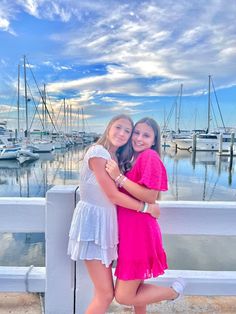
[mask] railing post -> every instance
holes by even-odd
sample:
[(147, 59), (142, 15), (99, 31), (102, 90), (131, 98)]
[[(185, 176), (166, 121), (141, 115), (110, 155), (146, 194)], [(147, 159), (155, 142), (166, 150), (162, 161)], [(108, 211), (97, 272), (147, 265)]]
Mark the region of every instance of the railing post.
[(56, 186), (47, 192), (46, 199), (46, 229), (45, 233), (46, 247), (46, 281), (45, 304), (45, 314), (74, 314), (74, 264), (67, 255), (68, 235), (71, 221), (76, 202), (76, 186)]

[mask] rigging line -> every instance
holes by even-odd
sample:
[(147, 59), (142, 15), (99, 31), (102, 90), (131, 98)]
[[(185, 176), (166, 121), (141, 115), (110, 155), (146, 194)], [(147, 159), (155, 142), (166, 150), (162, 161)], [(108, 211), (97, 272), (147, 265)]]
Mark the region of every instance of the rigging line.
[(173, 103), (170, 111), (167, 117), (165, 125), (163, 129), (163, 132), (166, 131), (171, 118), (175, 107), (175, 102), (174, 105)]
[(218, 129), (218, 126), (219, 128), (217, 121), (216, 115), (213, 104), (214, 103), (210, 102), (211, 109), (215, 122), (215, 123)]
[[(62, 101), (59, 111), (56, 118), (56, 122), (57, 124), (61, 113), (61, 111), (63, 107), (63, 101)], [(59, 124), (58, 129), (61, 130), (62, 130), (62, 126), (64, 121), (64, 118), (62, 118), (60, 122), (59, 120)], [(61, 131), (59, 131), (59, 133), (64, 133)]]
[(63, 102), (62, 102), (58, 113), (56, 118), (56, 122), (57, 124), (61, 111), (63, 106)]
[(215, 97), (217, 105), (220, 115), (223, 127), (226, 132), (226, 128), (224, 123), (222, 114), (218, 100), (218, 99), (214, 85), (212, 78), (211, 77), (211, 81), (214, 92)]
[(56, 125), (57, 123), (57, 122), (54, 112), (53, 107), (52, 109), (51, 99), (47, 92), (46, 93), (47, 99), (49, 99), (49, 103), (51, 108), (52, 114), (52, 116), (55, 120), (55, 125), (57, 126), (58, 129), (58, 126)]
[[(40, 90), (34, 75), (32, 70), (30, 66), (29, 67), (29, 68), (35, 83), (41, 98), (45, 107), (47, 113), (54, 128), (57, 133), (57, 130), (51, 117), (50, 112), (49, 112), (44, 98), (42, 94), (41, 90)], [(29, 66), (28, 58), (27, 61), (27, 62)]]
[(166, 121), (164, 121), (164, 125), (162, 133), (164, 133), (166, 131), (171, 118), (174, 110), (176, 108), (178, 97), (179, 99), (180, 94), (180, 90), (179, 90), (175, 98), (170, 110), (168, 115)]
[(36, 115), (36, 111), (38, 113), (40, 122), (41, 122), (41, 123), (43, 127), (43, 122), (40, 116), (40, 114), (38, 110), (38, 107), (40, 102), (38, 102), (37, 106), (36, 103), (30, 87), (27, 81), (27, 85), (28, 89), (30, 92), (31, 97), (33, 101), (35, 107), (35, 111), (29, 128), (30, 131), (34, 121), (34, 119)]

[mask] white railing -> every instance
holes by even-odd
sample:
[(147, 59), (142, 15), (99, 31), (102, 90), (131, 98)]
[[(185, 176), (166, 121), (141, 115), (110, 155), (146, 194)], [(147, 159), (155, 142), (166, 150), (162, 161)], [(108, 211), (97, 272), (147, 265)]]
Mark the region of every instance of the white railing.
[[(45, 314), (83, 314), (92, 294), (92, 288), (86, 270), (81, 262), (73, 263), (67, 255), (68, 232), (73, 212), (78, 196), (78, 188), (74, 186), (56, 186), (47, 192), (46, 199), (42, 198), (0, 198), (0, 232), (45, 232), (46, 246), (46, 267), (0, 267), (0, 291), (13, 291), (45, 292)], [(236, 202), (207, 202), (161, 201), (161, 217), (159, 221), (163, 234), (190, 235), (212, 235), (235, 236), (236, 232), (235, 224), (236, 218)], [(152, 279), (148, 281), (162, 285), (169, 285), (172, 280), (178, 276), (184, 277), (188, 283), (186, 291), (186, 295), (236, 295), (236, 271), (209, 271), (169, 270), (157, 279)]]

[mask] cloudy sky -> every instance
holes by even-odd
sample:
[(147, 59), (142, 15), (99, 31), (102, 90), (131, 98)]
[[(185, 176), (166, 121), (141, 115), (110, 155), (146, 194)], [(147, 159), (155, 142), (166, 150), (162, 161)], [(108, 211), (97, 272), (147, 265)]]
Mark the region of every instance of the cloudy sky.
[(92, 0), (88, 1), (76, 0), (59, 0), (55, 1), (39, 0), (1, 0), (0, 5), (0, 120), (8, 120), (8, 127), (16, 127), (16, 116), (18, 64), (21, 64), (20, 97), (20, 116), (21, 128), (25, 127), (23, 55), (25, 54), (28, 96), (32, 100), (28, 102), (30, 125), (38, 121), (40, 102), (38, 90), (42, 91), (45, 83), (48, 107), (52, 117), (58, 128), (62, 127), (63, 119), (64, 97), (66, 110), (70, 112), (70, 119), (75, 129), (82, 107), (88, 130), (101, 132), (110, 118), (116, 114), (123, 112), (130, 114), (135, 121), (141, 117), (147, 115), (156, 118), (162, 126), (166, 120), (171, 128), (175, 127), (175, 106), (180, 104), (180, 86), (183, 85), (179, 123), (180, 128), (207, 128), (208, 76), (212, 76), (216, 94), (211, 94), (212, 109), (212, 127), (221, 126), (220, 116), (217, 107), (217, 102), (220, 106), (225, 125), (236, 126), (236, 30), (235, 26), (236, 0), (194, 0), (190, 1), (186, 0), (173, 1), (169, 0), (116, 0)]

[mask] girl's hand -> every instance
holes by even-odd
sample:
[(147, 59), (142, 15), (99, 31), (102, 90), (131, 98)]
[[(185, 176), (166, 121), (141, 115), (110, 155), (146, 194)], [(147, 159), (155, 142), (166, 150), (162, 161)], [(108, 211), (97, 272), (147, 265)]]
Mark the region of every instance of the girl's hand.
[(157, 218), (157, 220), (160, 216), (160, 209), (159, 204), (155, 203), (156, 204), (149, 204), (148, 206), (147, 213), (148, 213), (155, 218)]
[(106, 164), (105, 168), (107, 172), (114, 181), (120, 174), (120, 170), (116, 162), (112, 159), (111, 159), (107, 161)]

